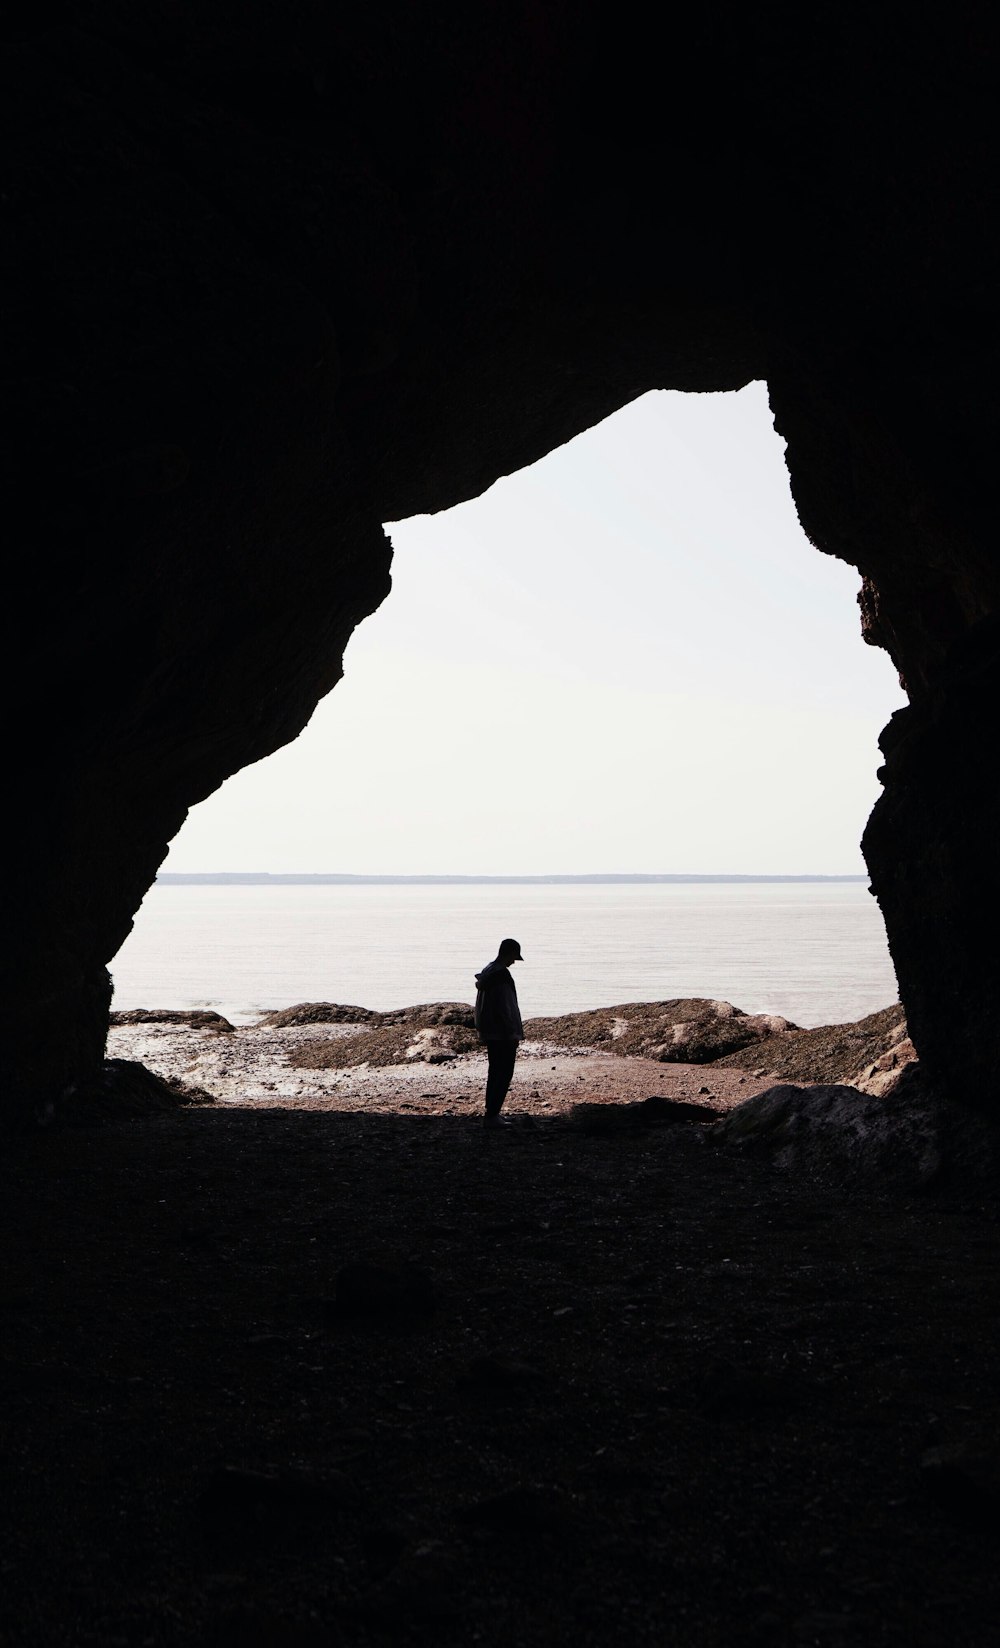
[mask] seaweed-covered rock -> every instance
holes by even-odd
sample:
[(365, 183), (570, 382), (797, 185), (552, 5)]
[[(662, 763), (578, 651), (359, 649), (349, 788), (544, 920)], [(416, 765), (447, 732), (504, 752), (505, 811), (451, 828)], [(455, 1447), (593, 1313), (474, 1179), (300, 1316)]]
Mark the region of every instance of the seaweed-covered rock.
[(702, 998), (683, 998), (651, 1003), (630, 1003), (591, 1012), (528, 1020), (525, 1029), (528, 1039), (577, 1047), (593, 1047), (622, 1056), (637, 1056), (665, 1062), (706, 1063), (797, 1027), (778, 1015), (750, 1015), (728, 1002)]
[(354, 1068), (362, 1064), (379, 1067), (422, 1060), (428, 1063), (442, 1063), (478, 1049), (480, 1044), (476, 1033), (461, 1026), (429, 1027), (397, 1024), (366, 1027), (353, 1034), (308, 1041), (288, 1051), (288, 1062), (294, 1067), (308, 1069), (341, 1069)]
[(454, 1038), (447, 1027), (425, 1027), (418, 1030), (404, 1054), (405, 1059), (412, 1062), (421, 1061), (431, 1064), (438, 1064), (454, 1060), (465, 1048), (456, 1046)]
[[(768, 1073), (790, 1082), (861, 1085), (860, 1076), (887, 1053), (897, 1050), (901, 1068), (903, 1057), (902, 1043), (907, 1034), (904, 1011), (899, 1002), (855, 1021), (806, 1029), (791, 1028), (768, 1039), (766, 1048), (761, 1049), (759, 1062)], [(736, 1050), (717, 1061), (724, 1067), (743, 1067), (749, 1061)]]
[(422, 1027), (449, 1026), (459, 1026), (471, 1029), (475, 1026), (474, 1010), (469, 1004), (462, 1002), (437, 1002), (384, 1011), (376, 1015), (378, 1022), (384, 1026), (405, 1025), (416, 1025)]
[(284, 1009), (267, 1012), (257, 1020), (255, 1028), (287, 1028), (315, 1024), (365, 1024), (377, 1021), (379, 1015), (372, 1010), (357, 1006), (320, 1002), (305, 1002)]
[(128, 1116), (141, 1116), (173, 1111), (183, 1106), (215, 1103), (215, 1096), (201, 1087), (185, 1084), (176, 1077), (162, 1078), (138, 1061), (123, 1059), (109, 1059), (86, 1081), (66, 1090), (46, 1120), (82, 1124)]
[(110, 1012), (110, 1023), (112, 1027), (159, 1023), (172, 1026), (214, 1031), (222, 1033), (234, 1033), (234, 1027), (223, 1015), (210, 1010), (138, 1009)]
[[(639, 1051), (645, 1056), (665, 1062), (704, 1063), (712, 1062), (726, 1053), (754, 1045), (774, 1035), (794, 1028), (789, 1021), (777, 1015), (749, 1015), (733, 1008), (731, 1013), (708, 1012), (688, 1020), (664, 1024), (667, 1033), (662, 1043), (655, 1040), (655, 1034), (641, 1033)], [(712, 1008), (729, 1008), (729, 1003), (712, 1003)]]
[(382, 1011), (351, 1005), (321, 1002), (309, 1002), (266, 1013), (257, 1021), (256, 1028), (287, 1028), (315, 1024), (350, 1024), (391, 1027), (404, 1025), (420, 1027), (456, 1025), (474, 1029), (474, 1011), (466, 1002), (441, 1002), (408, 1006)]

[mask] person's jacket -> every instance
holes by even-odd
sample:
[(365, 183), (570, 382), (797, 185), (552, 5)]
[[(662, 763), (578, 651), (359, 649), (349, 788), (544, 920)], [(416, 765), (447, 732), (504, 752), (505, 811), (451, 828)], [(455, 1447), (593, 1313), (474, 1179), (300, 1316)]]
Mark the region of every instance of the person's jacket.
[(476, 976), (477, 994), (475, 1009), (476, 1028), (482, 1040), (523, 1040), (524, 1034), (514, 981), (509, 968), (496, 959), (492, 961)]

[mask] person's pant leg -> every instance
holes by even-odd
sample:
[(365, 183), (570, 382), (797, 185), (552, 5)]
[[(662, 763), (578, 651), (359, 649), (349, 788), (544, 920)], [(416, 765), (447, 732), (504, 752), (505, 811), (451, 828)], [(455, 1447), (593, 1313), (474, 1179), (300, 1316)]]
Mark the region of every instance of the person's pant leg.
[(507, 1041), (487, 1040), (488, 1070), (485, 1103), (486, 1114), (493, 1117), (499, 1114), (510, 1085), (514, 1070), (518, 1046), (517, 1040)]

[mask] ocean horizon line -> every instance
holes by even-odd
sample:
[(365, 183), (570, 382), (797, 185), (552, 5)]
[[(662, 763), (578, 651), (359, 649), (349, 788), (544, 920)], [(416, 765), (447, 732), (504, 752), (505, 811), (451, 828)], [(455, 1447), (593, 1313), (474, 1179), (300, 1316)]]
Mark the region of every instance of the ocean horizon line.
[(600, 872), (577, 874), (554, 873), (513, 875), (459, 874), (374, 874), (290, 872), (286, 873), (224, 871), (202, 872), (167, 872), (157, 874), (156, 885), (429, 885), (601, 885), (823, 883), (863, 883), (870, 879), (864, 874), (633, 873)]

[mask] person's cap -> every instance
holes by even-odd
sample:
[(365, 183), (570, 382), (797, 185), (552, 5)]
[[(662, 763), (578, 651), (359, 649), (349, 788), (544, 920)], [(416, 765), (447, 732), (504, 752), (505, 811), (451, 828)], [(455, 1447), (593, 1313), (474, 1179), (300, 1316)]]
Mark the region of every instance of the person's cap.
[(502, 939), (499, 949), (499, 954), (503, 956), (510, 956), (517, 959), (523, 959), (519, 942), (511, 938)]

